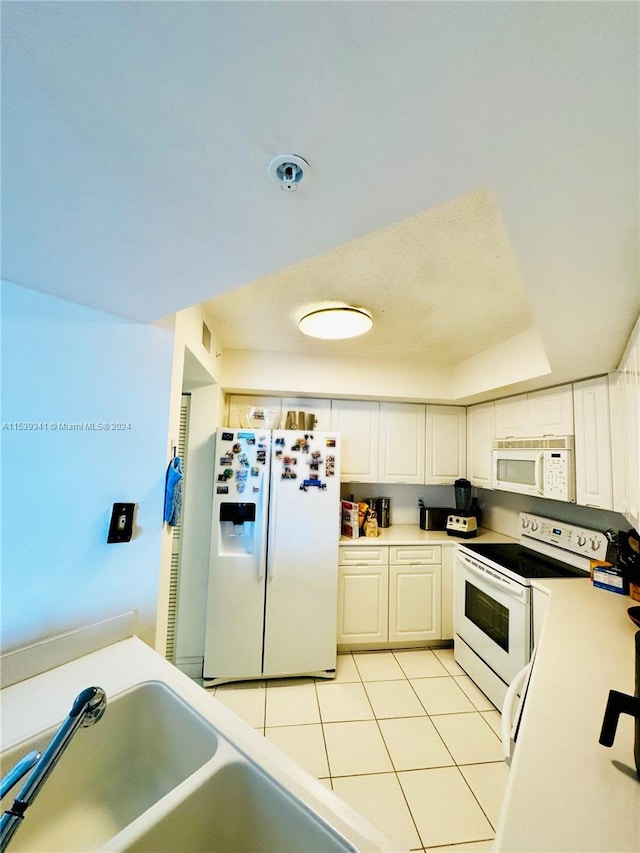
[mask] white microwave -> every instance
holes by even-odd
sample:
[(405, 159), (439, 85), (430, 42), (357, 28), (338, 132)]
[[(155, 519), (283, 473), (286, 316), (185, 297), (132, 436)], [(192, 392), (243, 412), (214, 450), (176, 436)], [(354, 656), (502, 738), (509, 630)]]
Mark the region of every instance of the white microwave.
[(575, 503), (574, 463), (573, 458), (573, 436), (555, 436), (546, 438), (530, 438), (495, 440), (492, 445), (492, 488), (528, 495)]

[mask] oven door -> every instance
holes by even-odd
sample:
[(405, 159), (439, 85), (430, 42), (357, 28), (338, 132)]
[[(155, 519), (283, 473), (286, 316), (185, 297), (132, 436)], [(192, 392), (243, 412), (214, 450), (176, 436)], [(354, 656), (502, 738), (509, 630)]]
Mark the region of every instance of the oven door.
[(530, 588), (509, 580), (505, 582), (486, 574), (459, 555), (456, 560), (454, 603), (454, 632), (508, 685), (530, 659)]

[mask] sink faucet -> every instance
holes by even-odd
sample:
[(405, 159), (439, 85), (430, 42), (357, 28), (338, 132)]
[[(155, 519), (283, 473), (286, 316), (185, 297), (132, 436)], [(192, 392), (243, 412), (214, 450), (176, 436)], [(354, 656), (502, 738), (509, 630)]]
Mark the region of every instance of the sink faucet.
[(0, 800), (32, 769), (41, 757), (41, 753), (35, 750), (21, 757), (18, 761), (2, 779), (0, 782)]
[(90, 726), (100, 720), (106, 710), (106, 693), (99, 687), (88, 687), (77, 696), (68, 715), (41, 756), (31, 753), (21, 759), (2, 781), (3, 795), (31, 770), (29, 777), (20, 790), (11, 807), (0, 818), (0, 853), (5, 850), (23, 820), (26, 810), (33, 802), (78, 729)]

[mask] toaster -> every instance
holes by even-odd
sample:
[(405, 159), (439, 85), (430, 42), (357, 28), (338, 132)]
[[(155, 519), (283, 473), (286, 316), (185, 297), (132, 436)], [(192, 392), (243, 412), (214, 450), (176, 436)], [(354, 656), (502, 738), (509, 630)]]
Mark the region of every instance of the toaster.
[(419, 506), (420, 516), (419, 525), (422, 530), (433, 530), (444, 531), (446, 527), (448, 516), (456, 511), (450, 508), (433, 507)]

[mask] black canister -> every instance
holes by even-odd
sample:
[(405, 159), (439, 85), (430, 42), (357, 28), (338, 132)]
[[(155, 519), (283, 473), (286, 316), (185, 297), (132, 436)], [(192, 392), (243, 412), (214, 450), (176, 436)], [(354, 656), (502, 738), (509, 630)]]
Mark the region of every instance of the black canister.
[(390, 497), (378, 497), (375, 501), (375, 506), (379, 528), (386, 528), (390, 527)]

